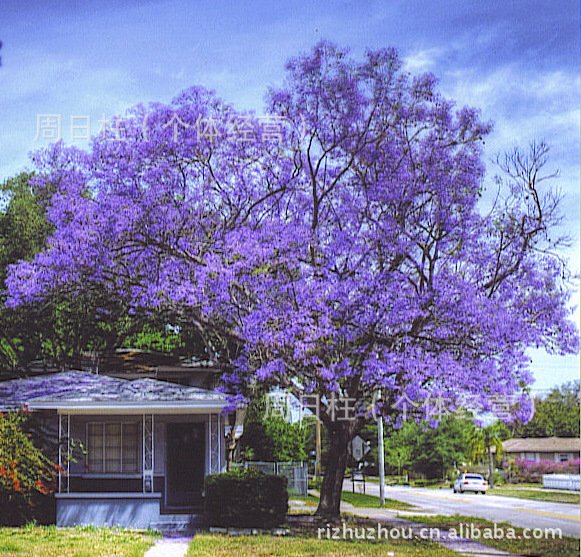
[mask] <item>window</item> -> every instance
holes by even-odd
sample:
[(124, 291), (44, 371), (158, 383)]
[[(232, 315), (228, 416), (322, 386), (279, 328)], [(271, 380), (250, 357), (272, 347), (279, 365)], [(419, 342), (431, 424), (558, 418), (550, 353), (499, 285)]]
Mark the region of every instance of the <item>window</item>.
[(565, 453), (560, 453), (559, 456), (559, 462), (566, 462), (570, 460), (571, 460), (570, 455), (571, 454)]
[(89, 473), (111, 474), (116, 473), (137, 473), (139, 464), (138, 453), (138, 423), (89, 423), (87, 435), (87, 461)]

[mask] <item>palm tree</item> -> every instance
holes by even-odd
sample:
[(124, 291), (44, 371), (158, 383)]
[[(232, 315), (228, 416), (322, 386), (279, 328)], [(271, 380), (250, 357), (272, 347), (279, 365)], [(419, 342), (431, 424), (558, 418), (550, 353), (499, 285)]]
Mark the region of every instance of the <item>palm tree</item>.
[[(487, 455), (488, 458), (489, 472), (489, 482), (491, 490), (494, 486), (494, 459), (498, 463), (503, 453), (502, 440), (495, 423), (487, 427), (483, 428), (476, 427), (469, 441), (470, 459), (474, 462), (483, 462)], [(496, 454), (493, 458), (492, 447), (494, 446), (496, 450)]]

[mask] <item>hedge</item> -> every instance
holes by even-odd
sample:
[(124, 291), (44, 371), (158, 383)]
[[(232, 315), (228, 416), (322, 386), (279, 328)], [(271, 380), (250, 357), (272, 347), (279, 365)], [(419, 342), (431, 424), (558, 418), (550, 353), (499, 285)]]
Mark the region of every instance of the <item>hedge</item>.
[(283, 476), (272, 476), (253, 469), (208, 475), (205, 484), (205, 503), (206, 517), (210, 526), (252, 528), (270, 528), (280, 525), (285, 519), (288, 509), (287, 478)]
[(515, 459), (505, 464), (510, 472), (511, 483), (542, 483), (542, 476), (546, 474), (580, 474), (580, 461), (579, 459), (556, 463), (551, 461), (528, 461), (519, 459)]

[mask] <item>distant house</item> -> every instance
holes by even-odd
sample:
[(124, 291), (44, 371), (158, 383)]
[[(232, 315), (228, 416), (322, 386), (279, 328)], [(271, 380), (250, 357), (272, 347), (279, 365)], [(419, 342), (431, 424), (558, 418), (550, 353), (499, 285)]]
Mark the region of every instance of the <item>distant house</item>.
[[(514, 438), (506, 440), (502, 444), (506, 457), (511, 458), (517, 458), (522, 460), (537, 461), (564, 462), (580, 458), (580, 450), (581, 440), (578, 438), (569, 438), (549, 437), (547, 438)], [(493, 446), (492, 451), (496, 451)]]
[[(0, 412), (24, 408), (41, 414), (59, 442), (59, 488), (56, 494), (57, 526), (65, 526), (82, 524), (113, 525), (139, 528), (156, 527), (163, 523), (164, 516), (189, 514), (194, 519), (200, 515), (205, 475), (224, 471), (226, 459), (225, 432), (227, 424), (223, 411), (227, 404), (225, 395), (208, 389), (175, 384), (151, 378), (131, 380), (88, 372), (71, 371), (0, 382)], [(85, 453), (77, 456), (76, 462), (69, 459), (73, 447), (81, 443)]]

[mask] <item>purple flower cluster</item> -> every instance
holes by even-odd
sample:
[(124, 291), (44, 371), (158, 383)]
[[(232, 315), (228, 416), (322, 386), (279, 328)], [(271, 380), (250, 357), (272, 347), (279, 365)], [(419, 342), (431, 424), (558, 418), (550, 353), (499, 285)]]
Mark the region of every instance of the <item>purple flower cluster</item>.
[(542, 481), (542, 476), (548, 474), (580, 474), (580, 459), (557, 462), (542, 460), (536, 461), (532, 461), (521, 459), (515, 459), (511, 461), (504, 460), (504, 468), (510, 468), (511, 481), (518, 483), (522, 483), (529, 482), (534, 483)]

